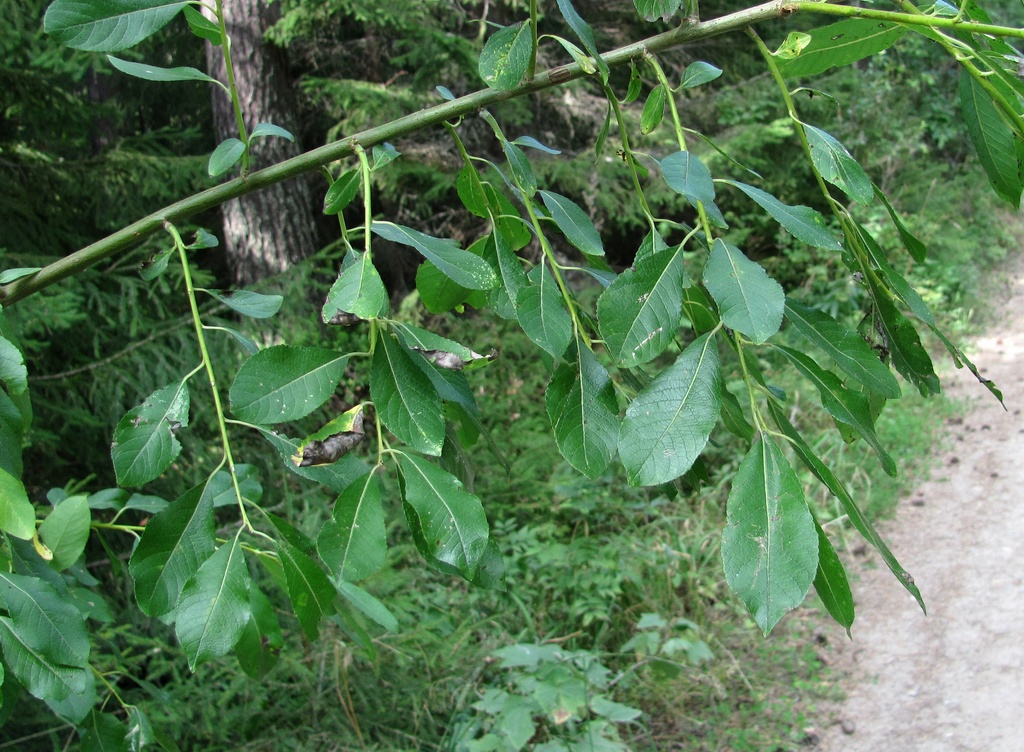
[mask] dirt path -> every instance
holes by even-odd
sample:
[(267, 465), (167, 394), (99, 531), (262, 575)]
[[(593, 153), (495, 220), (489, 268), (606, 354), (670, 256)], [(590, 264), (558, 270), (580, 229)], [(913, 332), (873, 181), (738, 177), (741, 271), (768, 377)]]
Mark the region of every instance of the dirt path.
[(848, 697), (824, 732), (820, 748), (832, 752), (1018, 752), (1024, 749), (1024, 410), (1024, 264), (1018, 264), (1011, 280), (1012, 289), (994, 328), (971, 349), (973, 362), (1002, 388), (1009, 412), (1005, 412), (964, 369), (943, 383), (948, 392), (968, 399), (970, 407), (962, 423), (951, 425), (953, 440), (934, 476), (902, 504), (896, 520), (882, 530), (900, 561), (914, 576), (930, 609), (926, 618), (885, 567), (863, 568), (854, 586), (857, 614), (851, 643), (839, 629), (828, 633), (836, 669), (850, 677), (840, 684)]

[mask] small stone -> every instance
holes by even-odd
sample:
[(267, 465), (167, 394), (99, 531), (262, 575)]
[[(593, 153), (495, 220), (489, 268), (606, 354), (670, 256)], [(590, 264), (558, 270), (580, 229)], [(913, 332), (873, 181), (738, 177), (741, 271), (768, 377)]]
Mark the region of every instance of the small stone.
[(912, 506), (921, 507), (925, 505), (925, 499), (918, 497), (912, 500), (911, 502)]
[(847, 719), (842, 721), (841, 726), (842, 730), (844, 734), (851, 735), (855, 732), (856, 728), (855, 723), (851, 720)]

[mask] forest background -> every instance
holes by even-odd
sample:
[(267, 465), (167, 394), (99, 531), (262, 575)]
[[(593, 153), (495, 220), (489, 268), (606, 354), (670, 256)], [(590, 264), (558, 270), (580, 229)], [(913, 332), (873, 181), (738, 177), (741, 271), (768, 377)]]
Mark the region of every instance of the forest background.
[[(416, 292), (417, 257), (397, 246), (375, 257), (396, 311), (408, 321), (499, 352), (497, 360), (472, 374), (483, 426), (499, 439), (501, 464), (483, 441), (466, 459), (472, 490), (482, 499), (506, 564), (507, 591), (485, 591), (423, 567), (407, 530), (390, 524), (386, 565), (363, 585), (390, 613), (352, 623), (327, 623), (314, 643), (288, 623), (264, 666), (242, 666), (230, 655), (191, 671), (170, 627), (138, 613), (124, 568), (130, 545), (96, 533), (80, 577), (101, 592), (93, 637), (111, 698), (145, 710), (155, 741), (167, 749), (477, 749), (485, 731), (507, 743), (588, 744), (585, 749), (795, 749), (807, 744), (818, 703), (827, 697), (827, 638), (812, 639), (814, 603), (793, 613), (767, 642), (722, 578), (719, 543), (729, 485), (747, 449), (723, 429), (714, 432), (703, 469), (671, 487), (635, 488), (615, 465), (594, 482), (579, 476), (558, 454), (543, 405), (550, 369), (518, 328), (461, 300), (455, 315)], [(40, 267), (214, 181), (206, 173), (210, 152), (231, 130), (204, 84), (153, 84), (115, 72), (105, 56), (62, 47), (42, 32), (43, 1), (3, 0), (0, 4), (0, 174), (2, 267)], [(146, 280), (138, 268), (165, 249), (160, 238), (22, 301), (8, 312), (26, 354), (36, 415), (24, 452), (24, 484), (32, 498), (51, 502), (117, 485), (109, 452), (111, 432), (129, 409), (192, 366), (197, 357), (180, 268)], [(800, 108), (850, 149), (929, 249), (926, 262), (902, 269), (947, 326), (963, 334), (998, 263), (1015, 244), (1015, 221), (989, 189), (957, 110), (957, 64), (910, 35), (884, 53), (818, 77)], [(459, 96), (479, 88), (477, 61), (490, 23), (511, 24), (528, 12), (527, 2), (426, 2), (381, 4), (370, 0), (232, 2), (237, 49), (254, 49), (260, 91), (273, 91), (267, 117), (309, 148), (440, 101), (437, 84)], [(269, 329), (251, 326), (222, 305), (207, 311), (262, 344), (314, 345), (348, 336), (323, 326), (319, 314), (343, 253), (336, 220), (319, 212), (326, 184), (309, 177), (260, 196), (260, 203), (194, 218), (225, 242), (196, 256), (196, 285), (220, 289), (237, 282), (288, 301)], [(733, 34), (663, 52), (658, 59), (673, 81), (699, 61), (724, 72), (682, 93), (684, 119), (723, 150), (694, 146), (715, 173), (730, 157), (771, 179), (772, 193), (788, 205), (822, 206), (818, 187), (754, 43)], [(492, 107), (507, 133), (529, 135), (562, 153), (532, 159), (538, 182), (584, 206), (600, 233), (612, 268), (627, 268), (647, 227), (614, 144), (597, 153), (606, 105), (587, 82)], [(458, 201), (459, 159), (445, 131), (436, 128), (395, 141), (398, 157), (373, 174), (375, 209), (391, 221), (470, 245), (481, 222)], [(835, 318), (856, 323), (863, 307), (855, 282), (837, 257), (807, 249), (739, 195), (719, 197), (723, 216), (745, 234), (730, 237), (789, 290), (798, 290)], [(802, 407), (801, 383), (782, 383), (817, 452), (849, 472), (851, 489), (875, 517), (892, 507), (901, 486), (868, 462), (864, 442), (850, 444)], [(303, 487), (253, 438), (252, 452), (239, 442), (268, 498), (311, 536), (329, 516), (333, 497), (322, 489)], [(76, 730), (5, 683), (0, 748), (63, 749), (78, 743)], [(948, 407), (907, 396), (880, 418), (878, 432), (907, 475)], [(175, 471), (146, 487), (156, 498), (177, 499), (209, 470), (217, 424), (211, 409), (195, 403)], [(635, 40), (660, 27), (642, 20), (631, 3), (577, 2), (604, 50)], [(122, 56), (130, 60), (207, 68), (207, 54), (181, 19)], [(503, 150), (478, 120), (462, 132), (470, 152), (500, 161)], [(227, 371), (235, 370), (247, 354), (228, 336), (211, 340), (211, 357)], [(877, 202), (862, 220), (889, 251), (901, 241)], [(807, 474), (807, 496), (823, 523), (843, 515)], [(653, 155), (674, 150), (670, 130), (653, 128), (639, 143)], [(652, 183), (646, 198), (659, 211), (686, 205), (678, 194)], [(258, 167), (299, 152), (283, 138), (252, 156)], [(639, 124), (654, 82), (646, 77), (626, 111)], [(762, 29), (772, 50), (806, 20)], [(1021, 25), (1021, 5), (990, 8), (997, 23)], [(702, 16), (717, 17), (747, 4), (703, 0)], [(827, 526), (843, 556), (852, 555), (841, 519)], [(597, 297), (601, 288), (583, 276), (574, 280), (580, 298)], [(261, 221), (270, 225), (255, 240), (231, 229)], [(357, 384), (343, 382), (340, 405), (360, 400)], [(543, 28), (570, 36), (561, 17), (551, 12)], [(621, 96), (631, 84), (628, 69), (610, 79)], [(95, 746), (104, 736), (99, 728), (80, 743)], [(776, 371), (769, 353), (761, 368)]]

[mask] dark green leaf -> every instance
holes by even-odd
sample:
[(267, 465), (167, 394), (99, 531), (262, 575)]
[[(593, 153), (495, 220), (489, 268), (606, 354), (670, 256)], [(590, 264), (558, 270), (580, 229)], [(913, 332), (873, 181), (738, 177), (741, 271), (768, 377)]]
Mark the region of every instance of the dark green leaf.
[(609, 286), (600, 297), (597, 309), (601, 334), (609, 353), (618, 366), (631, 367), (647, 362), (660, 355), (676, 336), (681, 315), (683, 290), (688, 281), (683, 262), (682, 245), (645, 256), (636, 261), (634, 267), (623, 272)]
[(191, 31), (198, 37), (209, 41), (215, 46), (220, 46), (222, 43), (222, 38), (219, 26), (214, 22), (208, 19), (198, 10), (186, 4), (183, 11), (188, 25)]
[(532, 34), (529, 24), (522, 22), (503, 28), (490, 37), (481, 53), (478, 68), (479, 74), (489, 88), (501, 91), (509, 90), (515, 88), (527, 73), (532, 49)]
[(342, 271), (329, 292), (323, 306), (321, 315), (324, 322), (328, 323), (340, 312), (352, 314), (361, 319), (374, 319), (387, 314), (389, 300), (388, 293), (369, 255), (352, 251), (354, 262)]
[(722, 70), (709, 63), (701, 61), (697, 61), (686, 66), (681, 79), (681, 88), (686, 89), (693, 88), (710, 82), (716, 79), (722, 75)]
[(237, 534), (230, 542), (224, 544), (204, 562), (184, 587), (176, 611), (175, 631), (192, 670), (211, 659), (225, 655), (233, 649), (250, 617), (249, 587), (251, 580)]
[(657, 20), (668, 21), (676, 14), (682, 4), (682, 0), (633, 0), (637, 10), (646, 21), (652, 22)]
[(901, 395), (899, 384), (889, 369), (877, 356), (863, 339), (827, 314), (787, 298), (786, 303), (786, 317), (798, 332), (811, 343), (823, 350), (844, 372), (868, 388), (890, 399), (898, 399)]
[(262, 680), (277, 661), (278, 654), (284, 645), (284, 637), (273, 605), (256, 585), (251, 584), (249, 591), (250, 618), (243, 630), (235, 647), (235, 653), (241, 666), (247, 675), (256, 680)]
[(553, 356), (557, 357), (564, 353), (572, 338), (572, 321), (556, 282), (542, 263), (530, 271), (528, 278), (532, 284), (520, 290), (516, 302), (520, 324), (528, 337), (535, 343)]
[(545, 394), (547, 411), (553, 427), (555, 439), (563, 456), (575, 468), (590, 478), (596, 478), (610, 465), (616, 450), (619, 426), (618, 405), (613, 386), (606, 370), (586, 346), (578, 341), (569, 346), (565, 354), (565, 360), (553, 373)]
[(203, 228), (198, 228), (195, 233), (193, 242), (185, 248), (192, 250), (207, 249), (216, 247), (220, 244), (218, 238)]
[(726, 578), (730, 587), (743, 601), (766, 636), (786, 612), (796, 607), (804, 600), (815, 576), (818, 560), (818, 542), (814, 521), (807, 507), (800, 480), (773, 439), (763, 434), (758, 437), (741, 464), (733, 481), (727, 504), (727, 520), (722, 539), (722, 555)]
[(285, 345), (278, 345), (260, 350), (242, 365), (229, 391), (232, 410), (240, 420), (262, 424), (286, 422), (304, 417), (324, 403), (334, 392), (347, 364), (347, 357), (335, 351), (317, 347), (296, 347)]
[(373, 162), (372, 171), (376, 171), (387, 165), (401, 156), (401, 153), (390, 143), (387, 142), (373, 146), (372, 153)]
[(475, 576), (489, 540), (488, 526), (482, 505), (477, 497), (464, 491), (460, 482), (453, 476), (428, 461), (415, 456), (402, 454), (399, 459), (402, 476), (402, 491), (406, 514), (418, 546), (428, 561), (449, 573), (454, 573), (471, 580)]
[(219, 176), (235, 165), (242, 157), (247, 148), (245, 143), (236, 138), (228, 138), (220, 143), (211, 155), (208, 165), (208, 174), (212, 177)]
[(348, 170), (332, 183), (325, 196), (323, 204), (323, 213), (327, 215), (335, 215), (347, 207), (359, 192), (361, 174), (359, 170)]
[(44, 19), (44, 31), (62, 43), (70, 47), (89, 51), (114, 52), (130, 48), (162, 28), (185, 7), (186, 3), (163, 0), (133, 0), (127, 3), (120, 0), (56, 0), (47, 9)]
[(651, 384), (640, 392), (629, 406), (620, 429), (618, 445), (620, 457), (631, 485), (655, 485), (673, 480), (687, 471), (701, 453), (718, 418), (720, 409), (719, 364), (716, 339), (705, 334), (689, 345), (671, 366), (658, 375)]
[(50, 550), (53, 556), (51, 564), (56, 570), (61, 571), (71, 566), (81, 557), (90, 533), (91, 514), (86, 495), (76, 495), (67, 498), (54, 508), (39, 527), (39, 537)]
[(779, 69), (783, 76), (790, 77), (814, 76), (836, 67), (845, 66), (874, 55), (888, 48), (906, 33), (907, 27), (873, 20), (857, 19), (849, 19), (809, 31), (810, 39), (799, 55), (779, 63)]
[(365, 590), (354, 585), (350, 582), (337, 582), (337, 589), (340, 595), (351, 605), (385, 629), (391, 632), (399, 632), (399, 621), (384, 604)]
[(120, 59), (112, 55), (107, 55), (108, 60), (114, 68), (128, 75), (145, 80), (160, 82), (199, 81), (224, 86), (218, 80), (193, 67), (186, 67), (164, 68)]
[(81, 740), (81, 752), (129, 752), (128, 727), (112, 714), (99, 712), (97, 709), (93, 709), (84, 723), (80, 726)]
[(336, 493), (340, 493), (358, 478), (370, 471), (366, 464), (350, 453), (336, 462), (322, 465), (306, 466), (298, 466), (293, 459), (299, 452), (300, 441), (278, 434), (263, 427), (258, 427), (262, 434), (277, 450), (285, 466), (292, 472), (297, 475), (325, 486)]
[(506, 318), (517, 318), (516, 302), (521, 291), (528, 287), (530, 283), (521, 261), (513, 250), (505, 233), (500, 231), (496, 226), (487, 249), (493, 251), (501, 283), (492, 293), (492, 304), (498, 314)]
[(478, 566), (476, 576), (471, 582), (478, 587), (504, 592), (506, 588), (505, 581), (505, 564), (499, 547), (493, 538), (489, 538), (483, 555)]
[(749, 337), (757, 344), (762, 343), (778, 331), (781, 325), (785, 304), (785, 295), (781, 286), (765, 272), (762, 266), (750, 260), (737, 248), (720, 240), (716, 239), (704, 270), (704, 284), (718, 305), (721, 317), (725, 325)]
[(876, 185), (874, 194), (881, 200), (898, 232), (906, 250), (917, 263), (924, 263), (927, 253), (927, 248), (917, 237), (912, 234), (885, 194)]
[(417, 270), (416, 277), (416, 287), (423, 305), (429, 312), (437, 314), (452, 310), (466, 302), (470, 295), (471, 291), (454, 282), (431, 262), (427, 261), (421, 264)]
[(139, 270), (140, 277), (145, 281), (151, 281), (159, 277), (166, 271), (169, 261), (176, 249), (172, 247), (162, 252), (155, 255), (140, 265)]
[(257, 319), (265, 319), (274, 316), (280, 309), (284, 299), (282, 295), (267, 295), (245, 290), (239, 290), (226, 294), (216, 290), (205, 290), (208, 294), (239, 313)]
[(816, 168), (823, 178), (843, 190), (850, 198), (864, 205), (870, 204), (874, 195), (874, 189), (870, 179), (860, 165), (839, 141), (826, 132), (814, 126), (804, 124), (812, 159)]
[(388, 334), (378, 337), (371, 365), (370, 390), (379, 418), (387, 428), (403, 441), (419, 451), (436, 456), (441, 454), (445, 433), (442, 402), (436, 388), (413, 360), (415, 356)]
[(707, 297), (702, 288), (696, 285), (692, 285), (684, 289), (683, 300), (683, 313), (689, 321), (695, 333), (699, 335), (712, 331), (718, 324), (720, 319), (712, 301)]
[(335, 613), (334, 601), (336, 592), (327, 575), (311, 556), (312, 544), (289, 523), (273, 515), (269, 516), (282, 538), (277, 547), (287, 584), (287, 591), (296, 615), (307, 637), (311, 640), (316, 640), (319, 633), (319, 623), (323, 617)]
[(815, 210), (804, 206), (787, 206), (770, 194), (747, 184), (729, 180), (721, 181), (739, 189), (758, 204), (784, 228), (799, 240), (811, 246), (827, 250), (842, 250), (842, 246), (829, 229), (823, 216)]
[(510, 168), (514, 181), (527, 197), (531, 197), (537, 192), (537, 180), (529, 160), (521, 149), (511, 142), (503, 142), (502, 147)]
[(8, 393), (13, 396), (25, 393), (28, 389), (28, 375), (23, 356), (17, 346), (5, 337), (0, 337), (0, 378), (6, 385)]
[(142, 404), (130, 410), (121, 420), (116, 427), (111, 448), (111, 455), (118, 483), (122, 486), (140, 486), (160, 476), (180, 454), (181, 446), (175, 435), (178, 428), (188, 425), (189, 395), (187, 384), (183, 381), (163, 388), (150, 395)]
[(9, 473), (6, 469), (0, 468), (0, 530), (20, 539), (31, 540), (36, 531), (35, 524), (35, 510), (21, 481)]
[(558, 194), (546, 191), (539, 191), (540, 195), (553, 220), (570, 243), (585, 254), (593, 256), (603, 256), (605, 252), (600, 234), (585, 211), (569, 199)]
[(155, 743), (155, 734), (147, 716), (135, 706), (129, 706), (128, 711), (126, 739), (128, 743), (128, 752), (141, 752), (147, 746)]
[(855, 615), (853, 597), (844, 568), (830, 541), (819, 524), (815, 520), (815, 526), (818, 537), (818, 566), (813, 585), (826, 609), (836, 622), (845, 628), (849, 636)]
[(561, 14), (589, 54), (595, 59), (603, 82), (607, 83), (609, 72), (608, 66), (600, 55), (592, 28), (578, 13), (570, 0), (557, 0), (557, 4)]
[(454, 240), (435, 238), (415, 230), (388, 222), (373, 222), (371, 230), (384, 239), (414, 248), (457, 284), (470, 290), (490, 290), (497, 284), (497, 278), (493, 269), (480, 257), (471, 252), (460, 249)]
[(664, 85), (658, 84), (650, 92), (643, 108), (641, 115), (641, 132), (644, 134), (649, 134), (653, 132), (661, 122), (663, 117), (666, 101), (666, 91)]
[(721, 416), (726, 429), (743, 440), (748, 441), (754, 439), (755, 429), (749, 423), (737, 398), (726, 386), (724, 382), (720, 382)]
[(940, 393), (941, 387), (930, 357), (921, 342), (913, 323), (892, 305), (885, 291), (875, 290), (872, 284), (876, 315), (876, 331), (883, 336), (894, 367), (901, 374), (916, 387), (923, 397)]
[(675, 191), (686, 198), (695, 208), (698, 203), (710, 205), (714, 203), (715, 193), (714, 183), (710, 171), (696, 156), (687, 151), (680, 151), (665, 157), (661, 162), (661, 168), (667, 184)]
[(189, 490), (148, 522), (144, 533), (130, 560), (129, 569), (134, 581), (136, 598), (142, 611), (149, 616), (162, 616), (173, 610), (177, 604), (184, 586), (215, 549), (213, 508), (213, 494), (207, 492), (208, 484), (204, 483)]
[(317, 550), (321, 559), (337, 581), (357, 582), (377, 572), (383, 564), (387, 548), (385, 522), (382, 506), (382, 486), (376, 474), (370, 473), (355, 482), (340, 495), (335, 502), (333, 516), (323, 526), (317, 539)]

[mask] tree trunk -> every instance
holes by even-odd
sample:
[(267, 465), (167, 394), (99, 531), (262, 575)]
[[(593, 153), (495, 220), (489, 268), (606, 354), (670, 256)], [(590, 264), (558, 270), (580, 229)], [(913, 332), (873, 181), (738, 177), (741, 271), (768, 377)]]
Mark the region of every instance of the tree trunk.
[[(235, 282), (242, 285), (285, 270), (292, 264), (311, 255), (315, 249), (314, 201), (309, 181), (300, 179), (274, 185), (223, 205), (224, 243)], [(266, 0), (224, 0), (223, 7), (227, 32), (232, 41), (231, 56), (243, 117), (249, 132), (260, 122), (271, 122), (297, 135), (298, 122), (283, 52), (264, 41), (263, 34), (279, 15), (280, 3), (267, 4)], [(277, 136), (253, 140), (250, 158), (250, 170), (263, 167), (301, 153), (299, 145)], [(234, 111), (229, 97), (220, 88), (212, 88), (214, 120), (218, 143), (226, 138), (239, 136)], [(210, 74), (222, 81), (227, 81), (222, 50), (207, 43), (207, 57)]]

